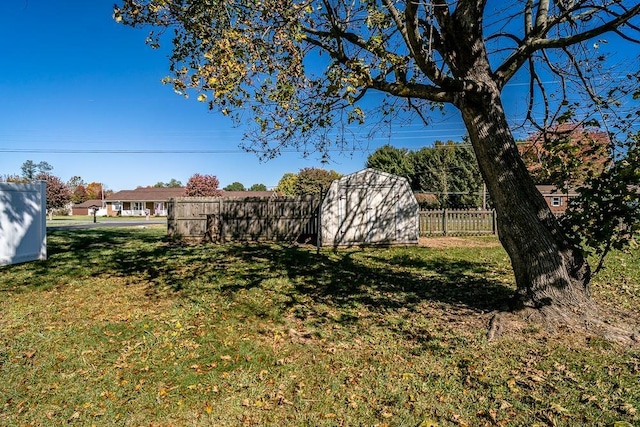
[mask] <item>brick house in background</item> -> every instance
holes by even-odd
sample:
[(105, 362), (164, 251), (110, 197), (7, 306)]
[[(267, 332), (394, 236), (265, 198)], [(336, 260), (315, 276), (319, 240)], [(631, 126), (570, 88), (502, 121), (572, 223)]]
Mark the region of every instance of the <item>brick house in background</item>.
[(578, 194), (574, 188), (564, 189), (559, 189), (554, 185), (537, 185), (536, 187), (540, 192), (544, 198), (552, 212), (557, 215), (564, 213), (567, 208), (569, 200), (577, 196)]
[[(553, 185), (540, 185), (536, 186), (545, 199), (552, 212), (557, 215), (564, 213), (567, 208), (569, 200), (577, 195), (575, 188), (581, 186), (587, 178), (592, 175), (596, 176), (603, 172), (610, 161), (609, 149), (610, 141), (608, 133), (595, 128), (587, 127), (574, 123), (564, 123), (549, 128), (547, 134), (541, 133), (533, 135), (518, 145), (518, 149), (530, 173), (536, 182), (559, 182), (564, 181), (566, 188), (560, 189)], [(557, 162), (570, 166), (567, 171), (558, 170)]]
[[(592, 128), (586, 128), (578, 124), (566, 123), (549, 128), (547, 134), (539, 133), (530, 137), (518, 144), (518, 149), (530, 173), (536, 182), (540, 183), (557, 182), (565, 181), (568, 186), (580, 186), (588, 176), (601, 174), (611, 160), (609, 149), (611, 144), (609, 136), (606, 132)], [(559, 171), (558, 162), (571, 165), (567, 171)]]

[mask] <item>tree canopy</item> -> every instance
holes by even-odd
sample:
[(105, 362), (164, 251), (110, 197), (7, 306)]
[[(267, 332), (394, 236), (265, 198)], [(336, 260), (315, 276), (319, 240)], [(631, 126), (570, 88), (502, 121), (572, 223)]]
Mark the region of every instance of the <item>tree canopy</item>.
[(74, 176), (67, 181), (67, 186), (71, 194), (71, 201), (76, 204), (81, 203), (89, 199), (86, 189), (86, 184), (83, 179), (79, 176)]
[(158, 188), (179, 188), (183, 186), (182, 182), (174, 178), (173, 178), (168, 182), (164, 182), (160, 181), (156, 183), (153, 187)]
[(447, 143), (436, 143), (435, 148), (424, 148), (414, 153), (414, 167), (413, 186), (417, 191), (435, 193), (440, 208), (458, 208), (481, 207), (482, 179), (474, 156), (470, 146), (449, 142)]
[[(27, 160), (21, 165), (22, 176), (25, 180), (29, 182), (42, 178), (46, 174), (53, 170), (53, 167), (49, 163), (45, 161), (41, 161), (37, 164), (31, 160)], [(40, 176), (40, 178), (37, 177)]]
[(326, 192), (331, 184), (335, 179), (339, 179), (342, 175), (334, 170), (328, 170), (320, 168), (308, 167), (300, 170), (297, 175), (294, 188), (294, 194), (299, 196), (312, 195), (320, 195)]
[(414, 164), (409, 150), (405, 148), (398, 148), (394, 147), (389, 144), (386, 144), (375, 150), (372, 154), (367, 157), (366, 167), (376, 169), (407, 178), (410, 182), (413, 180), (414, 170)]
[(386, 145), (378, 149), (368, 157), (366, 165), (383, 171), (407, 178), (414, 192), (429, 194), (425, 196), (419, 196), (419, 202), (423, 207), (432, 208), (459, 208), (480, 207), (482, 198), (482, 179), (471, 147), (467, 144), (436, 141), (433, 147), (426, 147), (416, 151), (398, 148)]
[(216, 176), (196, 173), (190, 177), (187, 183), (184, 194), (189, 197), (218, 197), (223, 193), (218, 189), (219, 181)]
[[(168, 28), (174, 33), (169, 75), (164, 81), (182, 95), (192, 94), (211, 108), (242, 120), (247, 109), (252, 110), (257, 128), (250, 143), (255, 149), (277, 151), (289, 145), (314, 150), (326, 151), (341, 141), (330, 140), (332, 128), (344, 122), (359, 122), (365, 119), (365, 106), (359, 104), (372, 89), (390, 95), (377, 111), (388, 114), (399, 109), (408, 109), (424, 116), (432, 107), (448, 103), (459, 106), (463, 94), (480, 93), (485, 83), (474, 74), (490, 71), (494, 89), (500, 91), (523, 68), (530, 76), (531, 108), (527, 117), (535, 121), (534, 107), (543, 96), (546, 107), (538, 123), (544, 126), (578, 107), (570, 98), (572, 88), (589, 81), (591, 75), (604, 68), (605, 55), (583, 44), (606, 33), (638, 30), (631, 22), (638, 14), (640, 7), (634, 0), (552, 2), (545, 0), (514, 2), (494, 2), (483, 0), (396, 2), (389, 0), (367, 1), (235, 0), (229, 1), (177, 0), (124, 0), (115, 9), (115, 20), (134, 26), (154, 25), (157, 29), (150, 32), (146, 42), (154, 48), (170, 38), (162, 38)], [(589, 91), (590, 105), (619, 101), (620, 93), (609, 86), (614, 93)], [(564, 84), (555, 104), (543, 81), (555, 77)], [(624, 68), (617, 72), (624, 75), (630, 69)]]
[(92, 182), (86, 185), (86, 194), (88, 199), (101, 199), (105, 196), (108, 196), (109, 194), (102, 183)]
[(298, 176), (296, 173), (286, 172), (280, 179), (275, 189), (275, 191), (282, 194), (282, 195), (291, 196), (295, 195), (296, 181), (297, 183)]
[(246, 191), (246, 190), (245, 186), (241, 183), (236, 181), (224, 187), (223, 190), (228, 191)]
[(591, 175), (577, 188), (578, 196), (570, 202), (568, 211), (563, 219), (566, 228), (574, 235), (574, 239), (582, 241), (590, 252), (597, 254), (599, 258), (595, 272), (603, 268), (605, 256), (613, 249), (621, 249), (634, 240), (640, 231), (640, 131), (626, 141), (624, 154), (612, 160), (612, 164), (597, 175)]
[(57, 176), (44, 172), (40, 172), (32, 178), (35, 180), (41, 180), (46, 181), (46, 208), (51, 216), (54, 210), (65, 208), (71, 201), (72, 195), (67, 185)]
[(164, 80), (182, 95), (194, 94), (199, 101), (242, 122), (251, 114), (255, 128), (249, 131), (245, 147), (272, 157), (288, 147), (328, 156), (333, 149), (349, 149), (348, 126), (370, 120), (382, 124), (411, 112), (428, 126), (430, 113), (447, 105), (459, 111), (496, 211), (500, 239), (511, 260), (516, 281), (515, 306), (538, 311), (550, 320), (566, 322), (594, 314), (589, 291), (591, 271), (584, 252), (550, 212), (519, 154), (502, 97), (505, 87), (516, 78), (527, 83), (526, 121), (542, 129), (576, 117), (589, 122), (606, 119), (611, 132), (627, 133), (637, 116), (620, 108), (640, 85), (637, 58), (612, 66), (598, 48), (599, 40), (634, 41), (640, 29), (638, 0), (584, 0), (564, 1), (534, 0), (507, 2), (492, 0), (371, 1), (313, 0), (124, 0), (114, 10), (115, 20), (133, 26), (154, 26), (146, 42), (157, 48), (167, 28), (173, 32), (169, 69), (171, 74)]
[(267, 188), (265, 184), (259, 183), (255, 183), (257, 184), (253, 184), (249, 189), (249, 191), (267, 191)]

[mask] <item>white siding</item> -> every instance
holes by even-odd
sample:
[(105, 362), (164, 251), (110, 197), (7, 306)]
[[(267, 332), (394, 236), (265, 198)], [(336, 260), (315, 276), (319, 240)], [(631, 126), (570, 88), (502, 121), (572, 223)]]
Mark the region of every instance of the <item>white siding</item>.
[(37, 183), (28, 184), (0, 183), (0, 265), (6, 265), (35, 260), (46, 260), (46, 185), (43, 180)]
[(336, 180), (332, 183), (322, 203), (320, 210), (321, 225), (319, 238), (321, 246), (344, 246), (386, 244), (418, 244), (418, 205), (406, 179), (372, 169), (366, 169)]

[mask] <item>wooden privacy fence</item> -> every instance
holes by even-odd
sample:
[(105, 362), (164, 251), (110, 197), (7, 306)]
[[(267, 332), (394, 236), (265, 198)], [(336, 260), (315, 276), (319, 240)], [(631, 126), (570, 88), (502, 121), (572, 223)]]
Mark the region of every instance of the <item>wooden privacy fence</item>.
[[(319, 226), (318, 208), (320, 201), (317, 197), (261, 198), (197, 198), (191, 197), (171, 199), (168, 204), (168, 236), (190, 240), (203, 240), (215, 242), (234, 241), (311, 241), (316, 240)], [(452, 236), (496, 234), (496, 217), (494, 210), (446, 210), (428, 210), (419, 212), (419, 232), (422, 237), (451, 235)]]
[(496, 234), (496, 218), (495, 211), (489, 210), (445, 210), (434, 210), (420, 211), (419, 216), (419, 228), (420, 236), (426, 237), (437, 235), (471, 235)]
[(168, 236), (191, 240), (206, 240), (214, 242), (235, 241), (256, 241), (260, 240), (281, 241), (295, 241), (316, 238), (318, 226), (318, 211), (319, 199), (315, 197), (263, 198), (198, 198), (188, 197), (171, 199), (168, 204)]

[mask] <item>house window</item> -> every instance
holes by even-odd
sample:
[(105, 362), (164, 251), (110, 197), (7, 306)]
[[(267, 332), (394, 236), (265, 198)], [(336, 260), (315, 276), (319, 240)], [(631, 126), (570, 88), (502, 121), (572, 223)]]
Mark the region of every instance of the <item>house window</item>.
[(562, 201), (561, 197), (551, 197), (551, 206), (554, 207), (558, 207), (562, 205)]
[(132, 205), (132, 210), (143, 210), (144, 208), (144, 203), (142, 202), (133, 202)]

